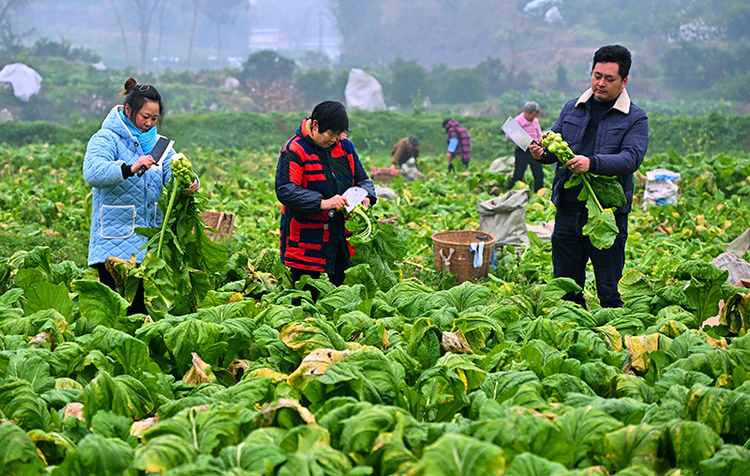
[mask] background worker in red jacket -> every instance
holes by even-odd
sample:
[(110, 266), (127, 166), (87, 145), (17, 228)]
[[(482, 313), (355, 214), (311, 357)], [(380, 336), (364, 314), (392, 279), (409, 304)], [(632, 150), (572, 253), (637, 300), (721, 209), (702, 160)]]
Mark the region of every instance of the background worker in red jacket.
[[(291, 269), (292, 281), (296, 283), (304, 274), (318, 279), (323, 271), (334, 285), (341, 285), (345, 278), (345, 270), (352, 266), (351, 259), (355, 251), (349, 244), (342, 211), (349, 201), (341, 195), (350, 187), (357, 186), (364, 188), (369, 194), (362, 202), (365, 206), (373, 205), (377, 199), (373, 184), (366, 173), (351, 142), (341, 136), (349, 130), (348, 116), (343, 105), (335, 101), (326, 101), (316, 105), (310, 117), (304, 119), (294, 135), (282, 148), (277, 166), (275, 185), (276, 197), (283, 204), (280, 231), (280, 249), (282, 262)], [(317, 289), (306, 285), (315, 300), (317, 296)], [(329, 217), (329, 210), (336, 211)]]
[(448, 141), (448, 146), (446, 156), (449, 162), (448, 171), (454, 171), (453, 161), (455, 157), (459, 157), (462, 163), (467, 167), (471, 157), (471, 141), (469, 133), (466, 129), (453, 119), (448, 118), (444, 120), (442, 124), (446, 132)]

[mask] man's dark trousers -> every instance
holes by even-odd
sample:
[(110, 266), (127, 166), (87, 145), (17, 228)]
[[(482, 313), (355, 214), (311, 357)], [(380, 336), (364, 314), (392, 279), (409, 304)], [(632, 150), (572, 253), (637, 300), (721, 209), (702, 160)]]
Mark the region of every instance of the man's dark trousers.
[[(555, 277), (568, 277), (584, 288), (586, 263), (591, 259), (595, 274), (597, 293), (602, 307), (622, 307), (623, 303), (617, 285), (622, 275), (625, 259), (625, 246), (627, 238), (627, 213), (616, 213), (615, 218), (619, 231), (612, 248), (600, 250), (593, 246), (587, 236), (583, 235), (582, 228), (586, 224), (588, 213), (584, 207), (567, 207), (562, 203), (556, 214), (554, 231), (551, 238), (552, 244), (552, 256)], [(567, 293), (564, 299), (578, 303), (587, 308), (582, 292), (577, 294)]]

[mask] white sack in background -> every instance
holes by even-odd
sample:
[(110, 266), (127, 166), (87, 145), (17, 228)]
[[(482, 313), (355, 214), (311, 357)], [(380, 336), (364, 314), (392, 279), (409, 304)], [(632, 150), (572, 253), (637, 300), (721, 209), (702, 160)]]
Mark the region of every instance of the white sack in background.
[(20, 63), (13, 63), (5, 66), (0, 72), (0, 82), (6, 82), (11, 83), (14, 91), (14, 95), (22, 101), (27, 102), (33, 95), (38, 93), (40, 89), (42, 78), (34, 69)]
[(345, 90), (345, 99), (348, 108), (358, 107), (364, 110), (371, 111), (378, 110), (386, 108), (382, 88), (379, 82), (372, 76), (360, 69), (354, 68), (350, 70), (347, 84)]

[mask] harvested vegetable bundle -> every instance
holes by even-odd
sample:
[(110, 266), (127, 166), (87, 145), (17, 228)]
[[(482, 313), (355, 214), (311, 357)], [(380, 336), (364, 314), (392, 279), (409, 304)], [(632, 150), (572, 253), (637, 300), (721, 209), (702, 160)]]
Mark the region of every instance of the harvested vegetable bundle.
[(358, 205), (348, 214), (346, 229), (353, 233), (350, 239), (350, 243), (355, 249), (355, 254), (351, 261), (356, 265), (363, 263), (369, 264), (371, 270), (381, 291), (386, 292), (397, 283), (398, 279), (392, 268), (396, 268), (395, 261), (403, 259), (408, 251), (408, 243), (403, 234), (399, 233), (393, 224), (379, 222), (377, 218), (372, 215), (371, 209)]
[[(615, 209), (626, 204), (627, 200), (620, 184), (615, 176), (605, 176), (586, 173), (574, 173), (570, 180), (565, 183), (565, 188), (572, 188), (582, 184), (583, 186), (577, 198), (581, 201), (585, 201), (588, 212), (588, 220), (582, 231), (584, 235), (588, 236), (592, 244), (599, 249), (607, 249), (612, 246), (618, 233), (618, 229), (614, 216)], [(557, 156), (564, 165), (575, 156), (566, 142), (562, 140), (561, 134), (549, 131), (542, 136), (541, 145)]]
[(149, 238), (146, 245), (154, 254), (153, 259), (143, 260), (155, 269), (150, 271), (151, 280), (159, 285), (152, 285), (147, 280), (145, 284), (147, 301), (156, 312), (169, 312), (176, 315), (194, 312), (208, 290), (213, 288), (212, 282), (214, 274), (223, 269), (228, 259), (228, 252), (225, 247), (212, 241), (205, 233), (206, 228), (200, 215), (206, 198), (199, 193), (189, 194), (179, 193), (195, 181), (197, 177), (189, 160), (181, 152), (171, 158), (170, 167), (173, 175), (167, 185), (168, 197), (163, 195), (158, 206), (162, 209), (167, 201), (166, 209), (160, 229), (146, 228), (137, 228), (136, 232)]

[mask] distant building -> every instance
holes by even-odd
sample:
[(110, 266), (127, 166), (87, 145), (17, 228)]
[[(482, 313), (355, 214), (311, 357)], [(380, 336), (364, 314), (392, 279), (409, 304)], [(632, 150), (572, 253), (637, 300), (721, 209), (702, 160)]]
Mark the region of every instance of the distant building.
[(336, 59), (339, 55), (339, 44), (340, 40), (338, 36), (315, 37), (308, 38), (296, 43), (292, 43), (284, 32), (277, 28), (259, 28), (251, 30), (248, 43), (248, 47), (251, 52), (263, 50), (282, 51), (318, 51), (322, 50), (329, 58)]
[(277, 28), (265, 28), (263, 29), (252, 29), (250, 35), (248, 44), (250, 51), (267, 50), (271, 50), (276, 51), (280, 49), (288, 49), (288, 41), (285, 34)]

